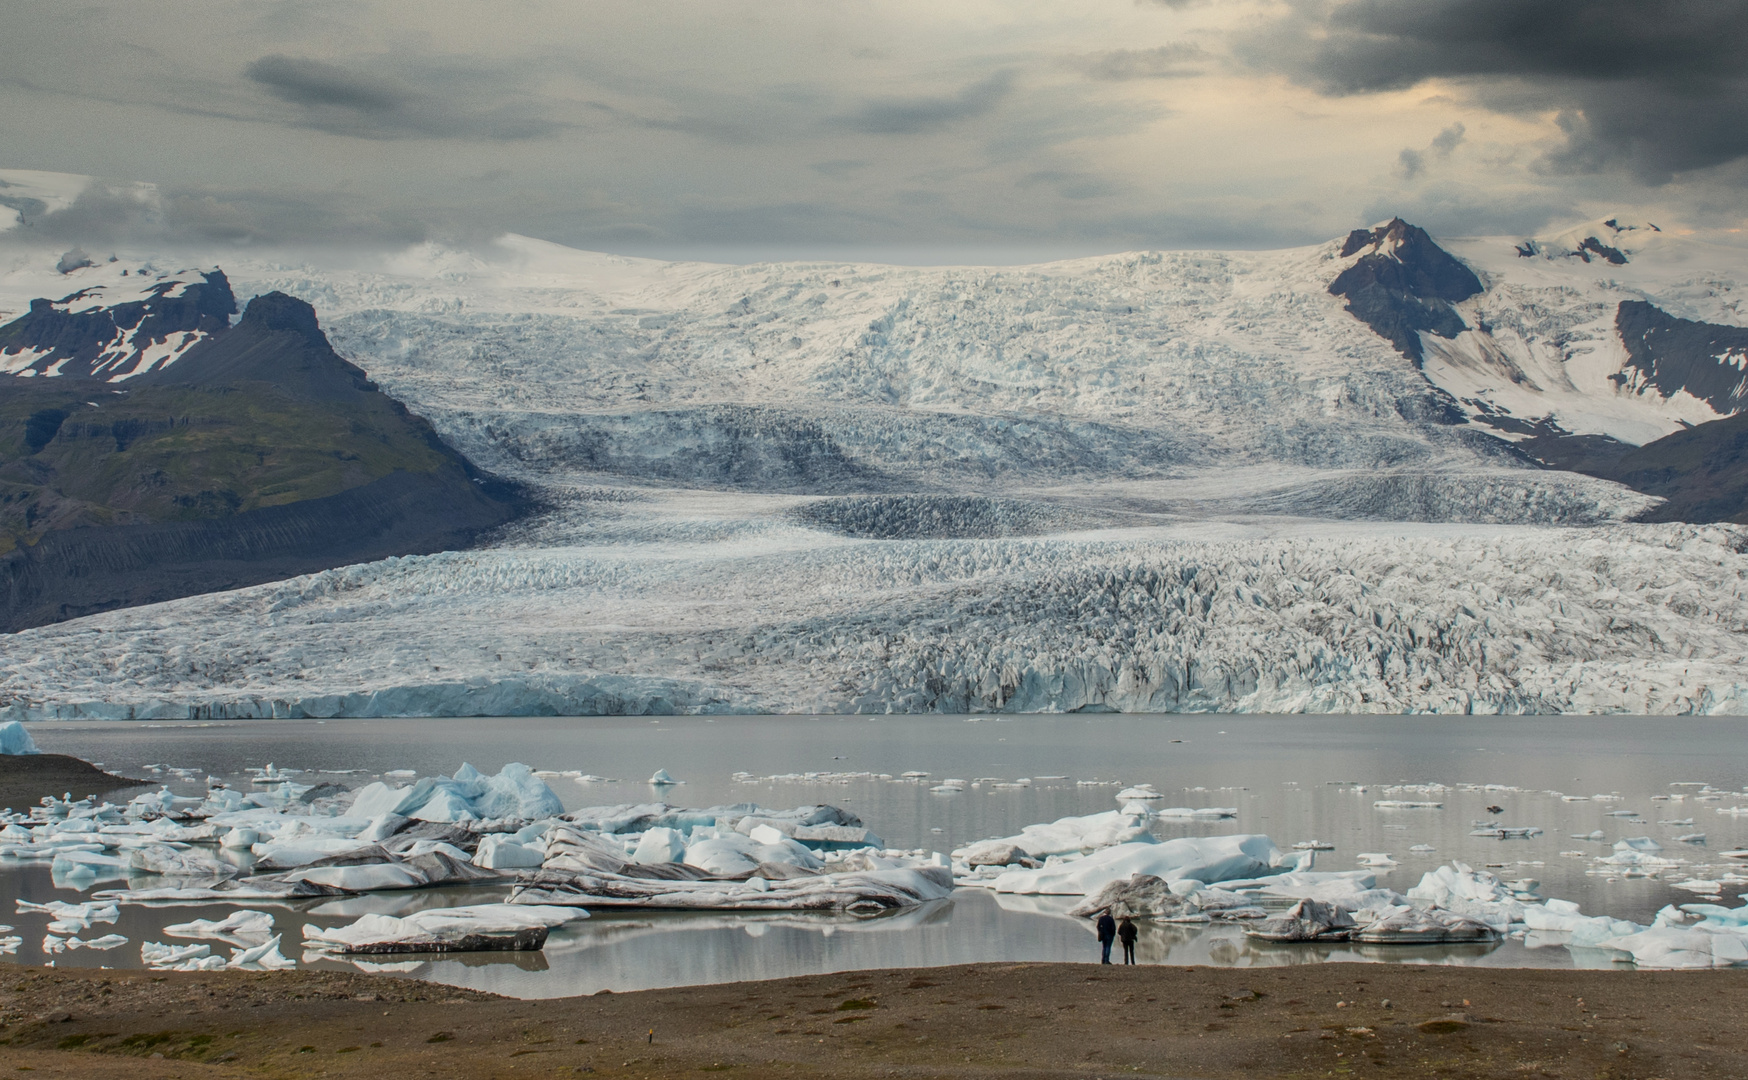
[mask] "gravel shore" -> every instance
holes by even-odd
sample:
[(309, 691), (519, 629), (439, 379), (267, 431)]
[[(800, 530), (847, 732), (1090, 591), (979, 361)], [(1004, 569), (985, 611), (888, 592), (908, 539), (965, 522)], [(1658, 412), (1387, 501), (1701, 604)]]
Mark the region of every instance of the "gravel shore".
[(390, 977), (315, 972), (160, 974), (147, 971), (53, 970), (0, 965), (0, 1066), (81, 1080), (155, 1080), (168, 1077), (595, 1076), (618, 1077), (1169, 1077), (1240, 1078), (1317, 1076), (1719, 1078), (1748, 1076), (1748, 1035), (1738, 1021), (1748, 998), (1748, 971), (1680, 972), (1498, 969), (1341, 964), (1252, 969), (1005, 964), (879, 971), (524, 1002)]

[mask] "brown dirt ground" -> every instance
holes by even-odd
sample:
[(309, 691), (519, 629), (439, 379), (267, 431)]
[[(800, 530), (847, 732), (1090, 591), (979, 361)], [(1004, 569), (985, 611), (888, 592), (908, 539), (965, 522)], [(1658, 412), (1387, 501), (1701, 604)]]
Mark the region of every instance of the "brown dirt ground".
[(1748, 998), (1748, 971), (1666, 972), (1483, 969), (1428, 966), (1327, 964), (1261, 969), (1005, 964), (878, 971), (543, 1001), (519, 1001), (386, 977), (311, 972), (180, 974), (0, 966), (0, 1077), (30, 1073), (81, 1080), (249, 1077), (705, 1077), (1201, 1077), (1681, 1078), (1748, 1077), (1748, 1033), (1739, 1022)]

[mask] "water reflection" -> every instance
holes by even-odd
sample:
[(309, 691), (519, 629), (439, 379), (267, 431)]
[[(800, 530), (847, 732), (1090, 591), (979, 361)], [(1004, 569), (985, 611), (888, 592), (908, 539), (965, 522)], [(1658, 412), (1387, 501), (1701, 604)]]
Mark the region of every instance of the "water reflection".
[[(1319, 854), (1318, 869), (1353, 869), (1360, 853), (1389, 852), (1397, 865), (1379, 868), (1379, 883), (1402, 891), (1451, 858), (1542, 881), (1542, 894), (1578, 901), (1586, 911), (1646, 922), (1663, 904), (1694, 900), (1671, 880), (1731, 869), (1711, 852), (1748, 846), (1748, 817), (1714, 812), (1743, 801), (1704, 796), (1698, 782), (1739, 790), (1748, 780), (1748, 750), (1739, 721), (1662, 718), (1292, 718), (1057, 716), (975, 725), (944, 717), (555, 718), (234, 723), (209, 725), (43, 724), (32, 730), (40, 746), (140, 776), (147, 765), (168, 762), (193, 771), (156, 773), (182, 794), (198, 792), (208, 774), (247, 786), (247, 767), (269, 763), (310, 770), (300, 780), (324, 779), (324, 770), (357, 785), (393, 769), (451, 773), (464, 759), (491, 771), (508, 761), (638, 779), (664, 767), (687, 784), (661, 791), (639, 781), (552, 783), (567, 807), (659, 800), (694, 806), (751, 801), (778, 808), (822, 801), (850, 807), (892, 845), (940, 850), (1064, 816), (1113, 809), (1115, 788), (1088, 781), (1150, 782), (1179, 806), (1237, 806), (1238, 818), (1222, 822), (1160, 822), (1160, 837), (1263, 831), (1283, 846), (1317, 837), (1336, 846)], [(878, 918), (606, 911), (553, 933), (544, 953), (377, 958), (355, 964), (309, 956), (311, 966), (375, 970), (519, 996), (542, 997), (885, 967), (996, 961), (1094, 961), (1098, 951), (1088, 924), (1064, 916), (1074, 900), (959, 891), (949, 900)], [(1148, 925), (1138, 945), (1143, 963), (1267, 966), (1328, 962), (1456, 963), (1511, 966), (1613, 966), (1613, 955), (1540, 937), (1490, 946), (1281, 945), (1249, 941), (1238, 926)], [(370, 913), (401, 916), (426, 908), (501, 901), (502, 887), (382, 893), (336, 900), (248, 905), (274, 913), (286, 955), (299, 955), (305, 923), (332, 928)], [(231, 914), (227, 904), (124, 909), (118, 923), (92, 928), (131, 939), (114, 952), (42, 953), (43, 916), (0, 912), (23, 939), (16, 960), (65, 966), (138, 965), (140, 941), (164, 941), (163, 924)], [(76, 901), (126, 878), (121, 870), (71, 875), (18, 864), (0, 866), (0, 898)], [(1598, 866), (1617, 838), (1649, 835), (1684, 863), (1666, 879), (1634, 878)], [(1479, 820), (1544, 829), (1542, 836), (1502, 839), (1470, 835)], [(1442, 809), (1377, 809), (1377, 800), (1441, 801)], [(836, 769), (837, 778), (774, 778), (781, 773)], [(930, 790), (948, 777), (969, 781), (955, 794)], [(1710, 845), (1679, 841), (1705, 831)], [(739, 769), (767, 779), (736, 780)]]

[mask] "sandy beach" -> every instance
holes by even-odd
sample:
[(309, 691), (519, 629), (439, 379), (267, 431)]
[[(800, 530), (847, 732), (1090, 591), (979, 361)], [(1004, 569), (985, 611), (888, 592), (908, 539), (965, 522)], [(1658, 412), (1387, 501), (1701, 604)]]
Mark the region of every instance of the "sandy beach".
[(1328, 964), (1261, 970), (1020, 964), (881, 971), (524, 1002), (389, 977), (309, 972), (184, 974), (0, 967), (0, 1063), (6, 1070), (82, 1080), (218, 1077), (555, 1076), (671, 1077), (713, 1075), (820, 1077), (1308, 1077), (1312, 1076), (1720, 1078), (1748, 1076), (1748, 1039), (1739, 1022), (1748, 994), (1748, 971), (1701, 972), (1565, 971)]

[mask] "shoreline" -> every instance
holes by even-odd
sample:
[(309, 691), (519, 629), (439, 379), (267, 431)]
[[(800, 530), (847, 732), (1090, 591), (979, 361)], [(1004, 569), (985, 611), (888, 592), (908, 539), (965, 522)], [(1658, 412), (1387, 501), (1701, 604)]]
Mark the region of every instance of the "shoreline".
[(0, 965), (0, 1063), (47, 1077), (130, 1080), (196, 1076), (375, 1077), (387, 1070), (456, 1077), (556, 1076), (668, 1077), (724, 1073), (749, 1077), (1061, 1077), (1130, 1076), (1242, 1078), (1338, 1075), (1482, 1077), (1740, 1077), (1748, 1042), (1738, 1022), (1748, 971), (1666, 972), (1458, 968), (1346, 964), (1264, 969), (1043, 964), (983, 964), (945, 968), (893, 969), (543, 1000), (519, 1000), (389, 976), (323, 972), (174, 974), (140, 970), (50, 969)]
[(23, 812), (38, 804), (42, 798), (50, 796), (58, 798), (69, 793), (76, 799), (133, 788), (152, 786), (154, 781), (138, 780), (109, 773), (77, 757), (46, 752), (26, 755), (0, 755), (0, 806)]

